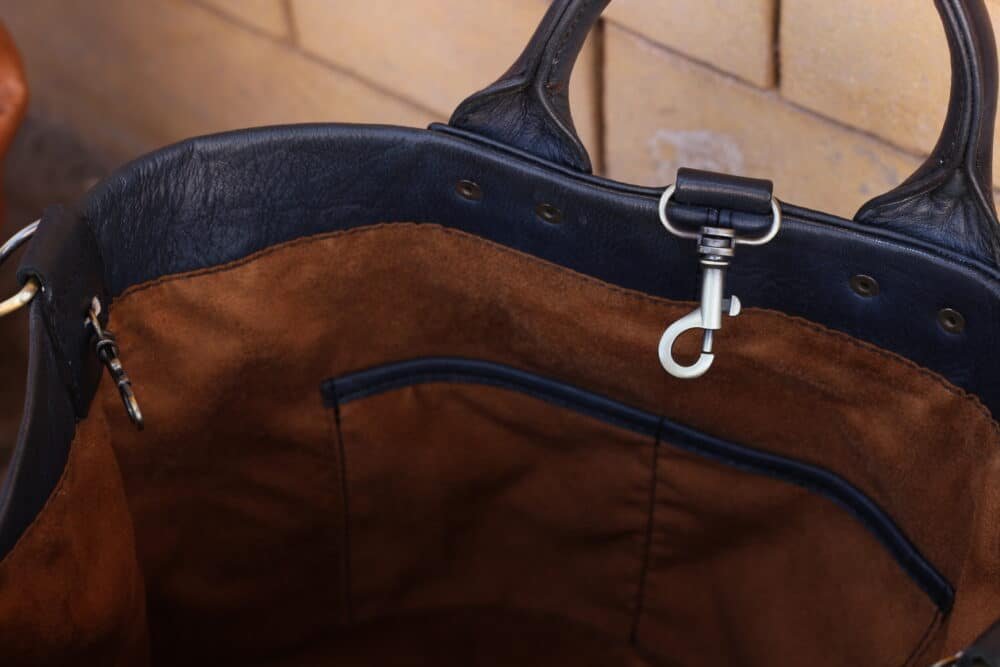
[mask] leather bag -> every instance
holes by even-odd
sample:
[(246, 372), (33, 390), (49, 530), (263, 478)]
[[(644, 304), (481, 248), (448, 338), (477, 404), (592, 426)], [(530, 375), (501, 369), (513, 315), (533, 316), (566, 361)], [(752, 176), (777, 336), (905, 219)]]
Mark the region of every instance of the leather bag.
[(991, 195), (991, 152), (997, 91), (996, 48), (983, 0), (936, 0), (952, 53), (953, 88), (946, 124), (934, 153), (903, 185), (865, 204), (852, 221), (792, 205), (765, 180), (682, 169), (671, 188), (642, 188), (595, 177), (574, 129), (566, 95), (573, 62), (607, 0), (555, 1), (522, 56), (497, 82), (463, 102), (449, 122), (426, 130), (336, 124), (262, 128), (193, 139), (140, 158), (102, 182), (74, 207), (54, 207), (14, 242), (26, 246), (18, 273), (29, 315), (29, 384), (17, 446), (0, 500), (0, 660), (11, 665), (873, 665), (999, 665), (1000, 631), (988, 631), (1000, 614), (1000, 354), (1000, 232)]

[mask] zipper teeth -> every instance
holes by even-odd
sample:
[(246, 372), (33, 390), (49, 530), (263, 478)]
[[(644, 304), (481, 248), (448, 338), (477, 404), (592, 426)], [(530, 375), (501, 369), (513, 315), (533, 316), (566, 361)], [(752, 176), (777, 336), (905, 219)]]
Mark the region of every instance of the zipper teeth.
[(822, 496), (849, 512), (872, 533), (943, 613), (950, 611), (955, 593), (949, 583), (921, 553), (884, 510), (863, 492), (838, 475), (822, 467), (720, 439), (654, 414), (563, 382), (494, 362), (459, 358), (422, 358), (388, 364), (327, 380), (322, 387), (325, 403), (331, 407), (411, 386), (432, 383), (462, 383), (492, 386), (514, 391), (649, 437), (660, 437), (664, 446), (670, 446), (743, 471), (793, 484)]

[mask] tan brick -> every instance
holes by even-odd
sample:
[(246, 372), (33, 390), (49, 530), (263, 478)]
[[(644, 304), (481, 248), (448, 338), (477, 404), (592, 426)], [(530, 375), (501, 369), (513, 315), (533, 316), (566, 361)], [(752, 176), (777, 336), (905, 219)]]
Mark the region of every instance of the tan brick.
[[(947, 107), (950, 84), (950, 64), (945, 37), (934, 4), (928, 0), (896, 0), (890, 3), (867, 0), (784, 0), (782, 7), (781, 34), (782, 94), (796, 103), (827, 116), (878, 135), (902, 147), (921, 153), (930, 152), (938, 138)], [(1000, 31), (1000, 4), (990, 1), (995, 30)]]
[(290, 35), (284, 0), (196, 0), (215, 9), (237, 21), (279, 38), (284, 38)]
[(679, 166), (699, 167), (773, 179), (778, 196), (788, 201), (849, 217), (868, 199), (887, 190), (908, 176), (919, 160), (873, 139), (786, 104), (775, 92), (765, 92), (672, 54), (611, 25), (606, 32), (606, 105), (607, 171), (613, 179), (648, 185), (662, 185), (672, 181)]
[[(401, 2), (394, 0), (293, 0), (293, 14), (302, 47), (320, 57), (359, 73), (380, 84), (443, 114), (449, 114), (463, 98), (491, 83), (511, 65), (529, 39), (548, 5), (546, 0), (438, 0), (423, 2)], [(592, 44), (587, 44), (582, 54), (572, 81), (571, 97), (577, 129), (588, 148), (597, 146), (595, 53)]]
[(650, 39), (728, 72), (761, 87), (774, 86), (774, 33), (777, 0), (668, 0), (661, 2), (646, 0), (614, 0), (607, 11), (607, 18)]
[(197, 134), (258, 125), (315, 121), (371, 122), (421, 126), (437, 119), (267, 38), (249, 32), (196, 5), (165, 0), (105, 0), (93, 3), (66, 3), (58, 0), (6, 3), (3, 18), (25, 52), (34, 112), (61, 121), (90, 147), (115, 159), (127, 158), (160, 145)]

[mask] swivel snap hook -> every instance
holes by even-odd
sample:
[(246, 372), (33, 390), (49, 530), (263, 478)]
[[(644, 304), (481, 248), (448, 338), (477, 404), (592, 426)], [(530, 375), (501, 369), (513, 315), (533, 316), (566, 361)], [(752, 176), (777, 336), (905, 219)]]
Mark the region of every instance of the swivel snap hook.
[[(705, 270), (703, 276), (701, 305), (692, 312), (670, 325), (661, 337), (658, 350), (660, 362), (666, 371), (675, 377), (683, 379), (693, 379), (705, 374), (714, 362), (713, 346), (714, 342), (714, 332), (721, 328), (723, 314), (733, 317), (739, 316), (742, 306), (740, 300), (735, 295), (727, 299), (723, 299), (723, 269), (712, 267)], [(701, 353), (697, 361), (687, 366), (679, 364), (673, 357), (673, 348), (678, 338), (684, 333), (693, 329), (703, 329)]]
[[(699, 262), (702, 268), (701, 300), (698, 308), (670, 325), (661, 337), (658, 349), (659, 360), (664, 369), (673, 376), (682, 379), (691, 379), (703, 376), (714, 363), (714, 333), (722, 328), (723, 314), (733, 317), (738, 316), (742, 308), (739, 298), (734, 295), (725, 298), (725, 272), (734, 257), (736, 244), (762, 245), (775, 237), (780, 229), (782, 218), (780, 205), (774, 197), (771, 202), (773, 216), (772, 226), (764, 236), (757, 238), (739, 238), (733, 229), (728, 228), (704, 226), (697, 234), (675, 228), (667, 218), (667, 206), (675, 190), (675, 186), (669, 186), (664, 192), (659, 205), (660, 218), (667, 230), (682, 238), (696, 238), (698, 242)], [(697, 361), (687, 366), (678, 363), (674, 357), (674, 347), (678, 338), (684, 333), (693, 329), (703, 329), (701, 353)]]
[(101, 302), (95, 297), (85, 323), (92, 331), (96, 355), (101, 362), (108, 370), (117, 387), (121, 399), (130, 420), (140, 431), (144, 429), (144, 418), (132, 386), (132, 382), (124, 368), (119, 357), (119, 350), (117, 342), (113, 334), (101, 326), (99, 318), (101, 311)]

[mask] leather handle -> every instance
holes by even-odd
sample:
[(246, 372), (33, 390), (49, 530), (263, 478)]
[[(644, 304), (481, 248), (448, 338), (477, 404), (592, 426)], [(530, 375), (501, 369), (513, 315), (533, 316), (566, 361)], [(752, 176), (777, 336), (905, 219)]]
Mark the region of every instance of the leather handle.
[[(899, 187), (865, 204), (854, 218), (859, 222), (887, 228), (952, 250), (994, 266), (1000, 266), (1000, 232), (992, 197), (992, 148), (997, 99), (997, 57), (992, 27), (984, 0), (935, 0), (948, 39), (952, 66), (951, 98), (947, 117), (939, 141), (927, 161)], [(549, 161), (589, 173), (592, 164), (574, 129), (568, 98), (568, 87), (573, 66), (587, 35), (611, 0), (555, 0), (526, 48), (512, 67), (495, 83), (460, 103), (449, 125), (496, 141)]]
[(894, 230), (955, 251), (993, 266), (1000, 266), (1000, 233), (992, 193), (992, 154), (998, 85), (996, 44), (988, 11), (983, 0), (935, 0), (944, 26), (951, 54), (952, 74), (951, 94), (947, 116), (941, 135), (932, 153), (919, 169), (897, 188), (866, 203), (854, 217), (857, 221)]
[(463, 101), (454, 112), (449, 125), (525, 151), (543, 159), (587, 173), (592, 171), (591, 160), (575, 129), (570, 109), (568, 93), (572, 70), (586, 38), (610, 0), (554, 0), (526, 48), (511, 68), (495, 83)]

